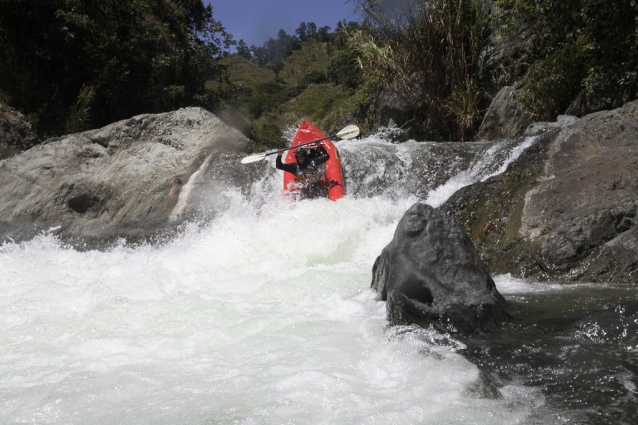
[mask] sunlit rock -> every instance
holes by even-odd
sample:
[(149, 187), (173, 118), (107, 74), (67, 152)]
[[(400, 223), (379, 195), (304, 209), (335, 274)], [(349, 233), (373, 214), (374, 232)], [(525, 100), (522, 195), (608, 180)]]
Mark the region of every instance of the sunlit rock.
[[(216, 197), (211, 188), (217, 187), (221, 190), (240, 172), (233, 172), (232, 167), (239, 167), (239, 152), (244, 152), (248, 142), (245, 137), (202, 108), (188, 108), (168, 113), (153, 115), (141, 115), (97, 129), (50, 140), (19, 155), (10, 158), (0, 164), (0, 240), (23, 240), (51, 228), (62, 240), (77, 244), (97, 245), (122, 238), (131, 241), (146, 240), (163, 229), (170, 228), (194, 215), (214, 209)], [(204, 184), (216, 179), (223, 180), (221, 185)]]
[(459, 190), (440, 208), (447, 214), (455, 216), (472, 239), (492, 273), (511, 273), (516, 276), (541, 280), (557, 280), (599, 282), (636, 282), (638, 275), (638, 146), (638, 100), (616, 110), (598, 112), (577, 120), (569, 117), (562, 119), (566, 126), (546, 129), (537, 142), (514, 162), (501, 174)]

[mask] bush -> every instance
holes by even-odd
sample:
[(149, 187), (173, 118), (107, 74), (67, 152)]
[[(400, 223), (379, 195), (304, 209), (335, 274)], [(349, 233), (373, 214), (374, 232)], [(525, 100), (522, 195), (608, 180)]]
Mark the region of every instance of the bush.
[(572, 101), (582, 89), (583, 78), (586, 72), (583, 66), (586, 61), (582, 50), (578, 45), (568, 44), (557, 50), (550, 55), (533, 63), (529, 68), (524, 77), (524, 84), (518, 99), (521, 108), (527, 116), (528, 122), (550, 120), (554, 120), (567, 109)]
[(339, 84), (352, 89), (357, 88), (361, 73), (355, 56), (349, 50), (340, 50), (330, 58), (327, 74), (327, 77), (329, 81), (335, 84)]
[(327, 82), (328, 80), (325, 73), (320, 70), (311, 70), (306, 73), (302, 78), (301, 82), (299, 85), (303, 87), (307, 87), (313, 84), (322, 84)]
[(286, 146), (286, 141), (283, 135), (283, 133), (280, 127), (274, 124), (262, 123), (253, 129), (251, 135), (251, 139), (256, 143), (258, 147), (262, 147), (266, 149), (282, 147)]
[[(394, 92), (436, 126), (440, 133), (449, 139), (462, 139), (474, 130), (475, 119), (467, 120), (468, 112), (458, 108), (465, 105), (474, 107), (481, 93), (478, 76), (481, 57), (488, 45), (490, 30), (490, 15), (486, 3), (481, 0), (412, 0), (404, 2), (409, 6), (404, 10), (389, 12), (376, 0), (359, 0), (358, 4), (372, 24), (371, 30), (362, 29), (353, 32), (350, 37), (350, 46), (356, 52), (364, 80), (364, 86), (378, 83), (381, 88)], [(471, 102), (464, 102), (454, 93), (461, 93)]]
[(520, 103), (526, 113), (533, 119), (552, 119), (568, 110), (571, 114), (582, 115), (599, 110), (618, 107), (630, 100), (638, 98), (638, 3), (634, 0), (574, 0), (557, 2), (552, 0), (498, 0), (498, 5), (502, 8), (504, 18), (502, 28), (515, 27), (521, 22), (530, 24), (535, 41), (528, 53), (518, 61), (529, 65), (525, 78)]

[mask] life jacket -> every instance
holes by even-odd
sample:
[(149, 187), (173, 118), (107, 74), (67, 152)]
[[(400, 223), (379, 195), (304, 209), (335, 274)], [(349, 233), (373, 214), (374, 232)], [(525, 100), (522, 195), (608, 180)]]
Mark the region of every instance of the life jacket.
[(297, 171), (295, 180), (302, 185), (319, 183), (325, 181), (325, 168), (321, 165), (308, 164), (308, 166), (302, 169), (299, 165), (297, 168)]

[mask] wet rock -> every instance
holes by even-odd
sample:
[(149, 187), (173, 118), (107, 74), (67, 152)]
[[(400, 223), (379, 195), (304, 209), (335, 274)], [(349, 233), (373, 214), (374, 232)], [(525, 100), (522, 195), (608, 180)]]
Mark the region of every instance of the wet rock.
[(537, 122), (529, 124), (524, 131), (523, 135), (527, 136), (531, 136), (538, 135), (549, 130), (554, 129), (559, 129), (570, 125), (578, 121), (580, 119), (578, 117), (570, 115), (558, 115), (556, 122)]
[(538, 141), (502, 174), (460, 190), (441, 207), (443, 211), (456, 217), (472, 238), (478, 250), (492, 273), (511, 273), (518, 277), (529, 277), (537, 279), (602, 282), (635, 282), (638, 277), (638, 232), (635, 227), (638, 210), (638, 144), (638, 102), (632, 102), (619, 109), (591, 114), (562, 128), (550, 129), (538, 137)]
[(382, 252), (374, 263), (372, 285), (381, 299), (387, 301), (388, 319), (392, 325), (417, 324), (423, 327), (434, 326), (448, 331), (469, 334), (492, 330), (508, 318), (503, 297), (499, 293), (485, 266), (476, 253), (471, 240), (454, 219), (444, 215), (428, 205), (417, 203), (409, 209), (399, 223), (392, 241)]
[[(238, 160), (249, 141), (237, 131), (222, 123), (216, 116), (201, 108), (187, 108), (165, 114), (141, 115), (98, 129), (49, 140), (0, 163), (0, 241), (28, 239), (41, 232), (52, 229), (63, 241), (82, 246), (101, 246), (122, 238), (132, 242), (147, 240), (167, 229), (173, 229), (182, 222), (215, 208), (219, 193), (241, 173)], [(211, 183), (222, 176), (224, 180), (217, 185)]]

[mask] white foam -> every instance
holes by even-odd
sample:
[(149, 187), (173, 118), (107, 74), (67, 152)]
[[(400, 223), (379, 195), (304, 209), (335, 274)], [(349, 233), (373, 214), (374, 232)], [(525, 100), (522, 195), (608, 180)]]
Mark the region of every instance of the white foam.
[[(273, 173), (254, 185), (251, 199), (232, 189), (222, 194), (227, 201), (214, 220), (204, 228), (194, 224), (186, 228), (183, 235), (160, 246), (116, 247), (106, 252), (79, 252), (62, 246), (53, 236), (41, 236), (28, 243), (0, 245), (0, 324), (4, 332), (0, 345), (0, 423), (110, 424), (114, 423), (369, 424), (502, 424), (521, 423), (543, 399), (541, 393), (515, 386), (503, 391), (499, 399), (486, 398), (472, 390), (479, 378), (478, 369), (457, 352), (463, 347), (453, 339), (430, 330), (404, 329), (386, 330), (385, 305), (370, 288), (373, 261), (392, 238), (397, 222), (416, 199), (408, 197), (396, 201), (380, 196), (357, 199), (347, 197), (334, 203), (326, 200), (291, 202), (279, 196), (279, 177)], [(527, 283), (504, 277), (497, 281), (501, 291), (526, 289)]]

